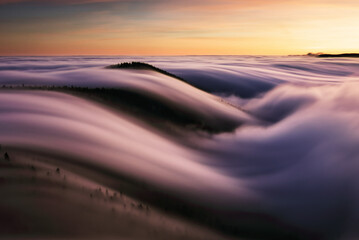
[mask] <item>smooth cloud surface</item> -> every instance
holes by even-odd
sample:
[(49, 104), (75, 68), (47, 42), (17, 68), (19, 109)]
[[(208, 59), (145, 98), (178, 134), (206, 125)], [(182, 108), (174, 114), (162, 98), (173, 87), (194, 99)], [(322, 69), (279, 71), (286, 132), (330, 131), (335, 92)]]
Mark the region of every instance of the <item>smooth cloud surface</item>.
[[(357, 200), (359, 196), (358, 174), (359, 166), (359, 103), (358, 82), (359, 64), (353, 59), (335, 59), (327, 60), (304, 57), (273, 58), (269, 57), (217, 57), (95, 58), (35, 58), (1, 58), (0, 85), (72, 85), (76, 86), (129, 88), (173, 103), (196, 112), (206, 112), (211, 116), (234, 119), (241, 123), (235, 132), (188, 138), (185, 144), (143, 124), (120, 112), (114, 112), (90, 101), (60, 93), (33, 91), (16, 91), (4, 90), (0, 92), (0, 141), (4, 144), (20, 148), (31, 149), (41, 153), (56, 153), (77, 163), (93, 164), (111, 171), (118, 175), (129, 174), (133, 178), (161, 188), (190, 202), (197, 202), (212, 209), (234, 213), (229, 218), (241, 228), (240, 213), (248, 207), (254, 212), (271, 216), (301, 232), (310, 233), (319, 238), (335, 238), (354, 239), (358, 237), (359, 207)], [(129, 60), (146, 61), (183, 77), (192, 84), (222, 97), (236, 107), (231, 106), (216, 96), (204, 92), (169, 77), (145, 71), (128, 71), (102, 69), (109, 64)]]

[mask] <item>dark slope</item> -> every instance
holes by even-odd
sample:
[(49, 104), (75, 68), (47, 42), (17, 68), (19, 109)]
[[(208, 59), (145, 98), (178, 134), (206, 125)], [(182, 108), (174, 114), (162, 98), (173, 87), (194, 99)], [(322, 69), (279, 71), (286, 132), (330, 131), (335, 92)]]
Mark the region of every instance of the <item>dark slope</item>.
[[(153, 239), (227, 239), (226, 237), (159, 210), (151, 205), (128, 196), (136, 190), (144, 193), (144, 188), (131, 186), (132, 192), (124, 179), (112, 178), (107, 174), (102, 173), (100, 169), (90, 169), (83, 166), (75, 166), (63, 159), (36, 155), (35, 153), (22, 151), (5, 147), (0, 152), (0, 239), (7, 239)], [(2, 158), (5, 152), (9, 154), (9, 161)]]

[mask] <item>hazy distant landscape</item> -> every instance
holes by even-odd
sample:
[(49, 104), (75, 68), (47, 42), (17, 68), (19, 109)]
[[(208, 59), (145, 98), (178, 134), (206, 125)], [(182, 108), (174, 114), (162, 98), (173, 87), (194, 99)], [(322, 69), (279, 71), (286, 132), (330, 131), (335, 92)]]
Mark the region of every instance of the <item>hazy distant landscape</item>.
[(277, 57), (259, 56), (98, 57), (0, 57), (0, 157), (0, 238), (55, 238), (178, 239), (353, 239), (358, 238), (359, 206), (356, 200), (359, 196), (358, 177), (359, 137), (358, 86), (359, 64), (355, 58), (313, 58), (305, 56)]

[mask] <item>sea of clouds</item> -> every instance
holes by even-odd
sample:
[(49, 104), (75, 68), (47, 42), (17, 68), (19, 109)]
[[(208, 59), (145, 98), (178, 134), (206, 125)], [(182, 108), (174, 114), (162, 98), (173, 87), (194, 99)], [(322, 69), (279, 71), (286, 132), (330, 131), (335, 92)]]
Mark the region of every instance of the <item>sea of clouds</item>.
[[(89, 164), (106, 168), (119, 175), (124, 174), (168, 191), (214, 209), (239, 211), (249, 208), (259, 213), (264, 213), (300, 230), (326, 239), (335, 238), (354, 239), (359, 236), (359, 174), (359, 61), (355, 59), (322, 59), (296, 56), (288, 57), (214, 56), (184, 56), (180, 57), (0, 57), (0, 86), (53, 86), (105, 87), (129, 89), (147, 94), (160, 99), (216, 119), (230, 119), (239, 123), (236, 131), (202, 136), (190, 139), (184, 144), (144, 124), (121, 112), (115, 112), (89, 100), (62, 93), (38, 91), (0, 89), (0, 142), (13, 147), (27, 149), (41, 153), (62, 155), (84, 165)], [(192, 86), (167, 76), (145, 71), (104, 69), (105, 66), (123, 61), (143, 61), (164, 69), (185, 79)]]

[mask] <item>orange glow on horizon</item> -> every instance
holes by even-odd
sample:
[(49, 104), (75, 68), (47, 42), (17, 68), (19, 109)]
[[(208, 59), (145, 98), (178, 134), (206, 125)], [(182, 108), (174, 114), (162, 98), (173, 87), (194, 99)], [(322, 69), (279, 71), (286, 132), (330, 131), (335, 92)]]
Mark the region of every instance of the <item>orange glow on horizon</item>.
[[(273, 55), (304, 54), (308, 52), (328, 52), (332, 53), (351, 52), (359, 52), (357, 40), (359, 36), (359, 26), (355, 23), (359, 22), (359, 3), (353, 0), (337, 3), (331, 0), (300, 1), (302, 2), (278, 0), (269, 1), (257, 0), (251, 1), (215, 0), (205, 1), (201, 0), (187, 1), (181, 4), (176, 1), (160, 1), (152, 6), (142, 0), (135, 0), (131, 5), (126, 1), (97, 0), (55, 1), (54, 5), (38, 1), (7, 0), (0, 2), (2, 10), (24, 13), (18, 17), (10, 14), (1, 18), (0, 29), (3, 34), (0, 40), (0, 55)], [(47, 12), (54, 12), (53, 16)]]

